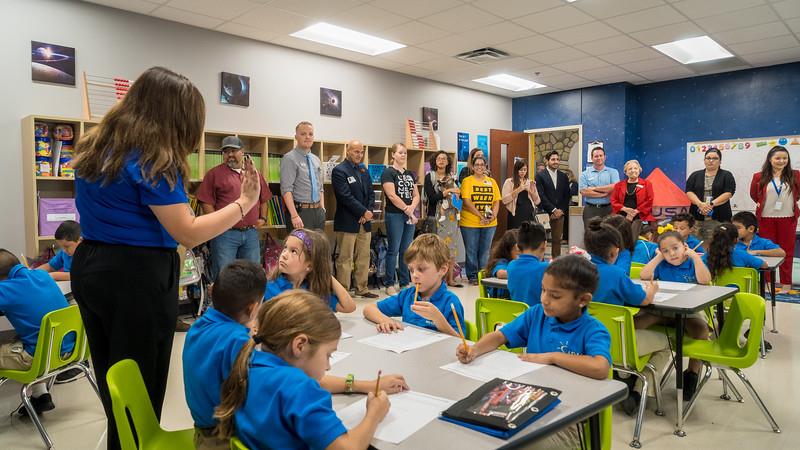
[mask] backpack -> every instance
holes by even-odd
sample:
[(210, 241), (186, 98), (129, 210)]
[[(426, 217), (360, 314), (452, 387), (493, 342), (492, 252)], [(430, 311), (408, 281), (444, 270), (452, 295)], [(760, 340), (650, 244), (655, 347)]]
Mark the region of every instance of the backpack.
[(380, 286), (386, 275), (386, 256), (388, 249), (388, 240), (385, 234), (381, 231), (378, 231), (373, 234), (370, 247), (370, 272), (371, 276), (374, 274), (376, 284)]

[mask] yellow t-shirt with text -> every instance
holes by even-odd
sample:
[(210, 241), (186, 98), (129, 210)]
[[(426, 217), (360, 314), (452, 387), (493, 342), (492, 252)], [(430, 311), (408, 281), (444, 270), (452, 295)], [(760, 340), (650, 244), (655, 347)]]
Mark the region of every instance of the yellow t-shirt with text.
[[(487, 207), (491, 209), (495, 202), (499, 202), (501, 198), (501, 193), (495, 179), (486, 176), (482, 181), (478, 181), (474, 176), (469, 176), (462, 181), (461, 190), (462, 199), (469, 199), (478, 211), (483, 212)], [(497, 226), (497, 220), (496, 216), (490, 223), (484, 225), (480, 223), (480, 217), (469, 211), (465, 208), (462, 208), (459, 226), (479, 228)]]

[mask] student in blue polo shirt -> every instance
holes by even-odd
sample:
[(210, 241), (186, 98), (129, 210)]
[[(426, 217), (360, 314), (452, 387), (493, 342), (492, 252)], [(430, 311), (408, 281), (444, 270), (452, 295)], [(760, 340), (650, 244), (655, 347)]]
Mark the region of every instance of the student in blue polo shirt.
[(703, 254), (705, 251), (704, 247), (699, 244), (703, 243), (693, 234), (695, 230), (695, 218), (691, 214), (685, 213), (674, 215), (667, 226), (672, 228), (679, 233), (683, 241), (687, 244), (689, 248), (693, 250), (699, 254)]
[(622, 240), (622, 245), (619, 251), (614, 265), (622, 269), (625, 273), (630, 274), (632, 259), (632, 255), (635, 249), (637, 242), (631, 223), (624, 216), (617, 214), (604, 217), (603, 222), (608, 224), (615, 228), (620, 233)]
[(390, 403), (386, 392), (381, 390), (377, 396), (371, 391), (367, 394), (366, 415), (358, 425), (348, 431), (332, 408), (331, 393), (321, 387), (320, 382), (329, 367), (329, 358), (337, 348), (342, 328), (334, 314), (315, 294), (301, 290), (290, 290), (261, 305), (258, 312), (256, 333), (239, 352), (229, 376), (222, 385), (221, 403), (215, 410), (215, 417), (219, 420), (218, 435), (220, 439), (226, 439), (235, 434), (249, 449), (286, 449), (367, 448), (378, 425), (389, 411)]
[(722, 223), (714, 229), (707, 253), (703, 256), (703, 260), (707, 266), (712, 278), (714, 278), (728, 270), (734, 267), (746, 267), (758, 269), (767, 267), (767, 263), (763, 260), (737, 247), (738, 239), (738, 232), (736, 227), (731, 223)]
[(732, 216), (732, 223), (737, 228), (738, 238), (738, 242), (736, 248), (757, 256), (778, 257), (782, 257), (786, 256), (785, 251), (772, 241), (768, 239), (760, 237), (757, 233), (758, 229), (757, 217), (751, 211), (741, 211)]
[[(18, 339), (0, 345), (0, 369), (25, 370), (30, 369), (35, 352), (42, 320), (46, 314), (69, 306), (63, 294), (53, 279), (45, 272), (38, 270), (30, 270), (23, 266), (14, 254), (5, 249), (0, 249), (0, 309), (14, 328)], [(47, 388), (47, 381), (33, 385), (31, 403), (37, 415), (55, 408)], [(61, 353), (73, 352), (75, 340), (74, 333), (68, 335), (62, 340)]]
[[(508, 279), (508, 274), (507, 270), (510, 262), (516, 259), (519, 255), (519, 248), (517, 244), (517, 229), (506, 230), (504, 235), (493, 245), (487, 265), (485, 270), (486, 276), (502, 279)], [(487, 297), (506, 299), (510, 298), (508, 289), (502, 288), (486, 287)]]
[(293, 230), (287, 237), (276, 268), (270, 275), (264, 293), (264, 299), (268, 301), (285, 290), (300, 288), (309, 290), (327, 301), (328, 305), (333, 311), (347, 313), (355, 311), (356, 305), (349, 293), (332, 275), (332, 268), (330, 244), (323, 234), (315, 231), (301, 228)]
[(517, 233), (517, 240), (520, 251), (518, 258), (511, 262), (508, 267), (508, 288), (512, 300), (523, 302), (532, 306), (540, 303), (542, 278), (549, 263), (543, 261), (546, 248), (546, 233), (542, 225), (529, 221), (521, 223)]
[(48, 272), (55, 281), (66, 281), (70, 280), (70, 273), (72, 262), (72, 257), (81, 241), (81, 231), (80, 224), (71, 220), (66, 220), (59, 225), (55, 231), (54, 236), (56, 243), (60, 248), (58, 252), (46, 263), (36, 268)]
[(654, 257), (658, 248), (658, 244), (652, 241), (657, 234), (656, 230), (657, 224), (649, 224), (643, 227), (634, 248), (632, 256), (632, 262), (643, 264), (647, 264)]
[(434, 234), (422, 234), (411, 243), (404, 255), (404, 259), (409, 268), (414, 286), (403, 289), (400, 293), (382, 300), (375, 304), (366, 305), (363, 311), (364, 317), (377, 324), (377, 329), (381, 332), (387, 333), (403, 329), (403, 324), (391, 318), (393, 316), (402, 316), (402, 322), (459, 337), (456, 321), (450, 305), (454, 305), (460, 323), (465, 325), (463, 307), (459, 298), (453, 293), (447, 290), (447, 286), (443, 279), (447, 272), (450, 260), (448, 247), (440, 237)]

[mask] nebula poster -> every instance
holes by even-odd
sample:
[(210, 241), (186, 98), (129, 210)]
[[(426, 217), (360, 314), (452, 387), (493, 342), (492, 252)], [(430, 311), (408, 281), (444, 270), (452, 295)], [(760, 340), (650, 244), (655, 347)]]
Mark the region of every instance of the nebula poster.
[(75, 48), (51, 44), (35, 41), (31, 41), (31, 58), (32, 80), (34, 81), (66, 85), (75, 86)]
[(320, 114), (330, 116), (341, 117), (342, 113), (342, 91), (326, 88), (320, 88)]
[(225, 72), (221, 72), (220, 103), (249, 107), (250, 87), (250, 77)]

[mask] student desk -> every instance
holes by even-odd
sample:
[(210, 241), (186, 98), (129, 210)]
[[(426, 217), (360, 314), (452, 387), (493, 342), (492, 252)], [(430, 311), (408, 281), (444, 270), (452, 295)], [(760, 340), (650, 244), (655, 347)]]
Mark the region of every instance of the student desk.
[(769, 274), (770, 284), (771, 309), (772, 315), (772, 328), (770, 331), (773, 333), (778, 333), (776, 326), (776, 294), (775, 290), (777, 269), (784, 261), (785, 257), (776, 257), (756, 256), (767, 263), (767, 267), (758, 269), (761, 275), (759, 278), (759, 283), (760, 295), (766, 299), (766, 280), (764, 274)]
[(482, 283), (485, 287), (500, 288), (507, 289), (508, 281), (507, 279), (503, 279), (494, 277), (482, 278)]
[(72, 298), (71, 283), (71, 281), (58, 281), (56, 282), (62, 293), (68, 300)]
[(683, 407), (683, 353), (682, 349), (685, 319), (690, 314), (702, 311), (711, 306), (716, 305), (718, 321), (721, 330), (724, 320), (724, 308), (723, 301), (739, 291), (737, 287), (693, 285), (690, 289), (682, 291), (675, 291), (659, 287), (660, 292), (676, 293), (676, 296), (662, 302), (649, 304), (641, 309), (654, 314), (677, 318), (676, 333), (675, 357), (677, 401), (677, 427), (675, 434), (682, 437), (686, 435), (683, 429), (684, 414)]
[[(373, 440), (373, 445), (382, 449), (394, 448), (417, 449), (425, 448), (434, 449), (457, 448), (474, 450), (499, 448), (508, 449), (518, 448), (580, 421), (589, 419), (591, 439), (597, 442), (591, 448), (600, 449), (599, 411), (624, 399), (627, 394), (627, 387), (618, 381), (590, 379), (554, 366), (547, 366), (518, 378), (516, 380), (562, 390), (561, 403), (555, 408), (507, 441), (489, 436), (470, 429), (436, 419), (398, 445)], [(350, 353), (348, 357), (332, 366), (330, 373), (339, 376), (355, 373), (357, 378), (375, 378), (379, 369), (385, 374), (402, 374), (412, 390), (453, 400), (460, 400), (485, 383), (441, 369), (440, 366), (456, 361), (455, 350), (461, 339), (452, 337), (421, 348), (398, 354), (360, 343), (356, 340), (378, 333), (374, 325), (362, 318), (339, 316), (343, 332), (351, 333), (354, 337), (341, 340), (337, 350)], [(339, 408), (359, 400), (362, 396), (335, 395), (334, 405)]]

